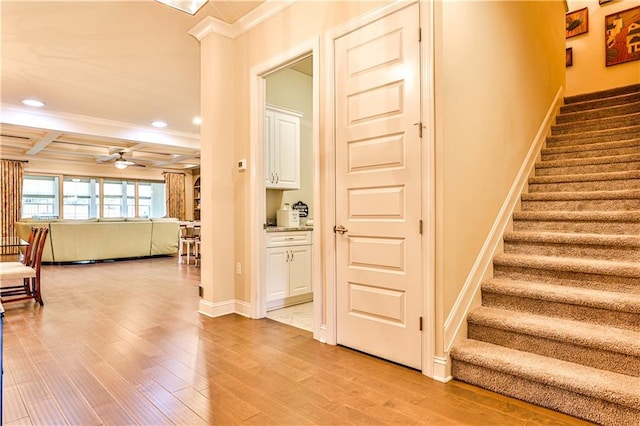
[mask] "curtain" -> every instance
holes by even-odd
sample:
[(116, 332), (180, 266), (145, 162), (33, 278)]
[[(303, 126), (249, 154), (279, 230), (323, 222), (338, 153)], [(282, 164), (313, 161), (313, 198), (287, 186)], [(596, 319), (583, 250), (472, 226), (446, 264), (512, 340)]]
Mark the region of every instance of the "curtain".
[[(15, 230), (15, 223), (20, 220), (21, 216), (22, 194), (24, 171), (24, 162), (20, 161), (6, 160), (0, 160), (0, 204), (1, 208), (0, 219), (0, 228), (2, 237), (12, 237), (16, 235)], [(2, 249), (2, 254), (18, 254), (18, 247), (8, 247)]]
[(166, 213), (167, 217), (176, 218), (180, 220), (185, 220), (185, 175), (182, 173), (165, 173), (166, 195)]

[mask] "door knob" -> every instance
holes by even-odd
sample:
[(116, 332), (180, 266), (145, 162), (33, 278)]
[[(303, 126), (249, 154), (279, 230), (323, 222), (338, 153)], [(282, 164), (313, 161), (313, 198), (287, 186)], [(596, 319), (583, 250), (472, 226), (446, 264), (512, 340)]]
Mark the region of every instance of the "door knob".
[(334, 226), (334, 232), (337, 233), (343, 234), (347, 232), (349, 230), (342, 225), (337, 225), (339, 226)]

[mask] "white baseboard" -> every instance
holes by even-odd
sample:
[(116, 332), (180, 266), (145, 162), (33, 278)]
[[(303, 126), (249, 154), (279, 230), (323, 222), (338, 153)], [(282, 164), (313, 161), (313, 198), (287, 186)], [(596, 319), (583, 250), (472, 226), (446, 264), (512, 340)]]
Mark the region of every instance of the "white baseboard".
[(233, 313), (235, 313), (235, 301), (231, 300), (220, 302), (213, 303), (205, 300), (201, 299), (199, 303), (199, 308), (198, 312), (203, 315), (214, 318), (217, 317)]
[(253, 318), (252, 313), (251, 304), (247, 302), (241, 301), (236, 299), (234, 302), (235, 306), (235, 313), (239, 315), (241, 315), (248, 318)]
[(465, 329), (464, 324), (470, 310), (474, 305), (474, 301), (479, 294), (481, 284), (484, 277), (492, 264), (493, 258), (502, 240), (504, 233), (508, 226), (537, 159), (540, 151), (552, 125), (558, 109), (562, 103), (563, 88), (560, 87), (542, 122), (517, 175), (474, 264), (458, 297), (451, 312), (444, 323), (444, 351), (447, 356), (453, 344), (459, 337), (460, 332)]
[(230, 300), (214, 303), (201, 299), (199, 303), (199, 308), (198, 312), (203, 315), (214, 318), (217, 317), (234, 313), (240, 315), (251, 318), (251, 305), (247, 302), (237, 300)]
[(452, 379), (450, 361), (448, 358), (438, 357), (434, 357), (433, 362), (433, 379), (442, 383), (446, 383)]

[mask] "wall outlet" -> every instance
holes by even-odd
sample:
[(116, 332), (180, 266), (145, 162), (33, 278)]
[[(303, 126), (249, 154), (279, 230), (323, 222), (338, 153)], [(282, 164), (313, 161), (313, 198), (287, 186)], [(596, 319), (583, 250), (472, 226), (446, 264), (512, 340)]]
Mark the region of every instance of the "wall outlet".
[(241, 275), (242, 273), (242, 267), (240, 262), (237, 262), (236, 265), (236, 273), (237, 275)]

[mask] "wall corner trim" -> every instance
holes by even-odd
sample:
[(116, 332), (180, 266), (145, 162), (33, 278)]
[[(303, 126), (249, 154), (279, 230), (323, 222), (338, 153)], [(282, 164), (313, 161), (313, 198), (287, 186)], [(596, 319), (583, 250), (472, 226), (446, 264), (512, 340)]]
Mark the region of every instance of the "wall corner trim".
[(266, 0), (265, 2), (244, 16), (234, 23), (230, 24), (210, 16), (206, 17), (192, 28), (188, 33), (200, 41), (210, 34), (213, 33), (224, 36), (231, 39), (235, 39), (270, 18), (276, 15), (297, 0)]
[(479, 292), (483, 277), (491, 264), (493, 257), (510, 222), (511, 218), (540, 152), (557, 112), (563, 100), (564, 87), (560, 86), (536, 134), (503, 204), (472, 267), (463, 287), (451, 311), (444, 324), (444, 352), (449, 353), (463, 325), (472, 306), (474, 298)]

